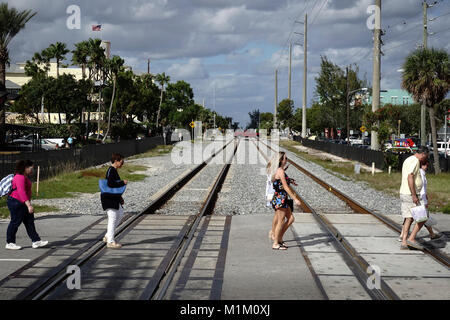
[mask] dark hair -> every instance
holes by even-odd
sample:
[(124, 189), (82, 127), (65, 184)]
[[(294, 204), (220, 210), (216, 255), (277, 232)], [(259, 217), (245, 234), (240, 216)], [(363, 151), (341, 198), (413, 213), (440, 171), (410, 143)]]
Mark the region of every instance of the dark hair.
[(29, 167), (33, 166), (33, 162), (30, 160), (20, 160), (16, 162), (15, 173), (15, 174), (19, 174), (23, 175), (25, 171), (26, 168)]
[(123, 155), (117, 153), (113, 153), (111, 157), (111, 162), (113, 165), (115, 161), (122, 161), (124, 159)]
[(422, 153), (429, 154), (429, 150), (428, 147), (424, 146), (420, 146), (422, 147), (419, 147), (416, 153), (419, 154), (424, 154)]
[(429, 165), (429, 160), (427, 159), (425, 160), (420, 162), (421, 167), (422, 166), (427, 165)]
[(281, 156), (278, 167), (281, 167), (282, 163), (283, 160), (286, 155), (286, 153), (282, 151), (280, 152)]

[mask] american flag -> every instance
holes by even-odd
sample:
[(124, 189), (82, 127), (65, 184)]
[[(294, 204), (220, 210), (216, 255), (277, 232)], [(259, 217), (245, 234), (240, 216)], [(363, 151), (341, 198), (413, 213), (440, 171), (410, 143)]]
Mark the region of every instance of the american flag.
[(92, 31), (101, 31), (101, 25), (92, 25)]

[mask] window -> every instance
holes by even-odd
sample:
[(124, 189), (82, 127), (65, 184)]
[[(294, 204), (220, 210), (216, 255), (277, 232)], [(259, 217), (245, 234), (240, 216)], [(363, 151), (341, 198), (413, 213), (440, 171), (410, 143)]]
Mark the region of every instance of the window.
[(391, 103), (395, 105), (396, 103), (397, 105), (397, 98), (399, 97), (395, 96), (392, 96), (391, 99)]

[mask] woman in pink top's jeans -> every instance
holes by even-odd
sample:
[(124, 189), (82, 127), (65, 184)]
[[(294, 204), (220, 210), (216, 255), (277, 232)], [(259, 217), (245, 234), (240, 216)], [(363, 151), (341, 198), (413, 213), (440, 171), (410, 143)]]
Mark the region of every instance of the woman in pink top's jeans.
[(24, 224), (28, 235), (32, 241), (32, 248), (37, 248), (42, 247), (48, 244), (48, 241), (42, 241), (36, 231), (34, 221), (34, 209), (31, 205), (31, 188), (32, 184), (29, 178), (33, 172), (33, 162), (29, 160), (21, 160), (17, 162), (14, 177), (12, 181), (12, 190), (13, 190), (7, 199), (7, 203), (11, 216), (11, 220), (7, 229), (7, 240), (6, 249), (17, 250), (22, 248), (16, 244), (16, 234), (21, 223)]

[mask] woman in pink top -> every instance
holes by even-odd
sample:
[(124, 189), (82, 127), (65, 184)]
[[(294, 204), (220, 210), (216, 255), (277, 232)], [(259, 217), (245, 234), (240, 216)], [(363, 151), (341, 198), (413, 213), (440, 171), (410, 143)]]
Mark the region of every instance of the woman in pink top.
[(34, 209), (31, 205), (31, 188), (32, 184), (29, 178), (33, 172), (33, 162), (29, 160), (21, 160), (17, 162), (14, 177), (12, 181), (12, 190), (13, 190), (7, 199), (7, 203), (11, 216), (11, 220), (7, 229), (7, 240), (6, 249), (17, 250), (22, 248), (16, 244), (16, 234), (21, 223), (24, 224), (28, 235), (32, 241), (32, 248), (42, 247), (48, 244), (48, 241), (42, 241), (36, 231), (34, 221)]

